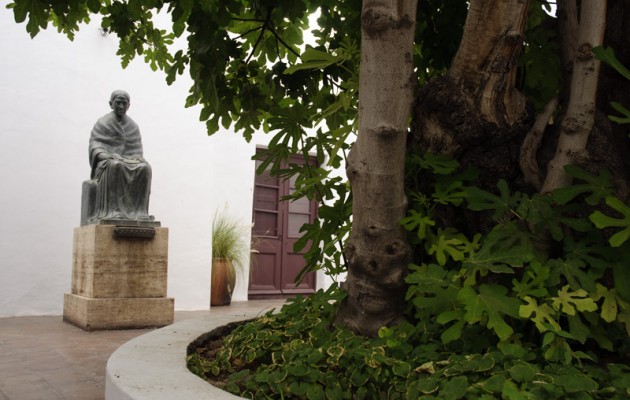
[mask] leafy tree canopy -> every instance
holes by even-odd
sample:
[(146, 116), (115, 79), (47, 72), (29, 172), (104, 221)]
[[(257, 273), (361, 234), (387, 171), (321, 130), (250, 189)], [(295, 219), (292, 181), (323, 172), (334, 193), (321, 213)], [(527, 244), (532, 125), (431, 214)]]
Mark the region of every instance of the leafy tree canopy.
[[(318, 131), (322, 141), (336, 143), (348, 135), (356, 116), (356, 101), (361, 1), (301, 0), (272, 1), (268, 0), (179, 0), (167, 1), (157, 0), (103, 1), (16, 0), (7, 6), (13, 9), (17, 23), (27, 21), (26, 28), (33, 38), (40, 30), (52, 25), (72, 39), (81, 23), (89, 21), (91, 15), (102, 14), (102, 27), (120, 37), (119, 55), (124, 68), (135, 56), (142, 56), (153, 70), (163, 70), (169, 84), (187, 70), (193, 80), (186, 106), (202, 105), (200, 120), (205, 121), (210, 135), (221, 126), (241, 131), (248, 140), (257, 129), (284, 131), (283, 141), (291, 151), (299, 150), (302, 131), (325, 120), (326, 132)], [(415, 58), (419, 79), (423, 80), (446, 69), (458, 45), (466, 12), (466, 3), (452, 0), (430, 0), (422, 3), (419, 8)], [(339, 146), (327, 145), (319, 149), (322, 157), (326, 154), (335, 162)], [(187, 38), (187, 49), (173, 51), (173, 40), (183, 36)], [(172, 20), (168, 27), (160, 26), (157, 15), (166, 12)], [(304, 46), (305, 31), (311, 29), (314, 41)], [(309, 27), (309, 16), (317, 15), (317, 27)]]

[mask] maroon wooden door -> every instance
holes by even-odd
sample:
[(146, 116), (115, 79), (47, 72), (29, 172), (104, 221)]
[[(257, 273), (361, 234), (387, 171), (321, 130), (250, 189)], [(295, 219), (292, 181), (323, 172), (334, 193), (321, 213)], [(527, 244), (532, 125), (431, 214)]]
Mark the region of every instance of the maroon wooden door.
[[(293, 252), (293, 247), (296, 241), (301, 235), (299, 231), (303, 223), (312, 222), (316, 215), (316, 202), (305, 199), (290, 202), (280, 200), (285, 196), (293, 192), (295, 179), (281, 179), (266, 172), (255, 177), (253, 208), (252, 250), (253, 249), (249, 293), (249, 298), (314, 293), (316, 285), (315, 273), (308, 273), (299, 285), (294, 284), (295, 278), (305, 265), (303, 254), (307, 249), (299, 253)], [(291, 162), (304, 162), (299, 158), (291, 158)]]

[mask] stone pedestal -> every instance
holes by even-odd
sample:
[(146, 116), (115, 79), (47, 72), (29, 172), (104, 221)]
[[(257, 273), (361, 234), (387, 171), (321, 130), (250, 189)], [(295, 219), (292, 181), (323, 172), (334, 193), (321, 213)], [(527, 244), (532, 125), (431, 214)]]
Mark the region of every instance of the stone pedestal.
[(64, 295), (64, 320), (85, 330), (126, 329), (157, 327), (172, 324), (174, 316), (174, 300), (167, 296), (168, 228), (155, 227), (155, 237), (120, 237), (114, 233), (117, 228), (113, 225), (88, 225), (75, 228), (71, 292)]

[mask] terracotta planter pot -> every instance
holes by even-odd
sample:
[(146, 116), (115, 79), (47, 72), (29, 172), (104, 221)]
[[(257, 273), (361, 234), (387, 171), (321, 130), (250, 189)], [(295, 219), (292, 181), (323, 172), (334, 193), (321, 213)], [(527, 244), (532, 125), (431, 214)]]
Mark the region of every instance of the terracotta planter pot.
[(211, 306), (230, 305), (235, 283), (235, 273), (234, 268), (230, 260), (226, 259), (212, 259), (211, 284)]

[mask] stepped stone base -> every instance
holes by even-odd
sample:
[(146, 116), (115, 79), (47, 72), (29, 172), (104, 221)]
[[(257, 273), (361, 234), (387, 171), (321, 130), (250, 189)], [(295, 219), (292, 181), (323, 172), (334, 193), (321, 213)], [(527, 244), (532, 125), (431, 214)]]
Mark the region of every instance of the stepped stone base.
[(167, 326), (173, 322), (174, 314), (174, 299), (166, 297), (167, 284), (168, 228), (154, 227), (155, 233), (150, 237), (122, 238), (115, 232), (121, 228), (114, 225), (88, 225), (75, 228), (74, 235), (72, 278), (72, 291), (64, 295), (64, 320), (85, 330), (130, 329)]
[(133, 329), (161, 327), (171, 324), (174, 318), (174, 299), (170, 298), (89, 298), (67, 293), (64, 297), (64, 307), (63, 320), (82, 329), (89, 331), (96, 330)]

